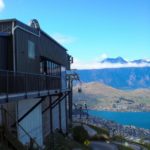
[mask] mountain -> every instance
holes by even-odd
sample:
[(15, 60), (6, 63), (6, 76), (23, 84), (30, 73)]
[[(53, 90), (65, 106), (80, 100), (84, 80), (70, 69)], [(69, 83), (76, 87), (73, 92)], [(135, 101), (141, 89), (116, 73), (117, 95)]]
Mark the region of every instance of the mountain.
[(150, 65), (150, 61), (148, 61), (144, 59), (137, 59), (139, 60), (135, 60), (131, 61), (131, 63), (135, 63), (139, 64), (144, 63), (149, 63)]
[(101, 61), (100, 63), (115, 63), (126, 64), (128, 62), (126, 61), (121, 57), (116, 57), (118, 58), (107, 58)]
[(79, 103), (82, 104), (87, 103), (88, 107), (89, 107), (92, 109), (99, 109), (99, 110), (103, 109), (116, 110), (116, 108), (122, 110), (120, 109), (124, 109), (124, 111), (132, 110), (143, 111), (141, 110), (142, 108), (144, 112), (145, 111), (150, 109), (150, 89), (141, 89), (128, 91), (120, 90), (114, 88), (98, 82), (92, 82), (88, 83), (83, 83), (81, 87), (82, 88), (82, 92), (80, 94), (78, 91), (79, 86), (77, 84), (73, 89), (74, 103), (79, 104)]
[(150, 88), (150, 67), (131, 67), (127, 68), (115, 68), (97, 69), (83, 70), (79, 70), (75, 71), (79, 74), (81, 80), (83, 83), (94, 82), (99, 82), (115, 88), (120, 89), (127, 90), (131, 89), (146, 88)]
[(126, 61), (126, 60), (119, 56), (120, 57), (112, 58), (107, 58), (99, 62), (101, 63), (104, 64), (102, 63), (106, 63), (119, 64), (117, 63), (121, 64), (134, 63), (139, 64), (143, 63), (150, 64), (150, 61), (149, 61), (145, 59), (139, 59), (130, 61)]

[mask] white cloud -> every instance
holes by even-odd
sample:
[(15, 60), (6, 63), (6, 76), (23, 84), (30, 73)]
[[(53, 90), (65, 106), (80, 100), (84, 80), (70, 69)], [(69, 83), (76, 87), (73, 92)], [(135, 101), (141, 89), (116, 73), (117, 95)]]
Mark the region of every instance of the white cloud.
[(102, 59), (106, 59), (108, 57), (107, 54), (103, 53), (100, 57)]
[(70, 36), (65, 35), (58, 33), (54, 33), (53, 35), (52, 33), (52, 37), (61, 44), (69, 44), (74, 42), (75, 40), (75, 38)]
[(97, 69), (112, 68), (120, 68), (135, 67), (150, 67), (150, 64), (146, 63), (137, 64), (135, 63), (130, 63), (130, 62), (126, 64), (122, 64), (118, 63), (114, 64), (115, 63), (111, 64), (113, 63), (101, 63), (97, 61), (92, 61), (86, 62), (76, 59), (74, 59), (74, 64), (72, 64), (71, 68), (74, 69)]
[(0, 0), (0, 11), (2, 11), (5, 7), (4, 1), (2, 0)]

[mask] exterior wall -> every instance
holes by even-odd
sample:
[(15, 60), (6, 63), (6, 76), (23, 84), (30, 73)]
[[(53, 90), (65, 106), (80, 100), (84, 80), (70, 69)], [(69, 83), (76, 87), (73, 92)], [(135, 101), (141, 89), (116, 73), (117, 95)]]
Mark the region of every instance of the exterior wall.
[(0, 118), (1, 121), (0, 126), (1, 124), (5, 125), (5, 128), (6, 126), (8, 130), (12, 132), (16, 135), (16, 127), (12, 127), (12, 124), (14, 124), (16, 120), (16, 102), (13, 102), (9, 103), (1, 104), (0, 107), (2, 107), (8, 112), (6, 113), (5, 114), (3, 110), (3, 114), (1, 109), (0, 114), (1, 114)]
[[(46, 138), (50, 133), (50, 109), (48, 109), (42, 116), (43, 120), (42, 118), (43, 122), (43, 137)], [(49, 98), (45, 98), (47, 99), (42, 103), (42, 110), (43, 110), (49, 106), (49, 100), (50, 102)]]
[[(21, 121), (20, 124), (31, 136), (31, 137), (35, 139), (38, 144), (42, 146), (43, 144), (43, 137), (42, 132), (43, 134), (42, 127), (42, 113), (41, 104), (40, 104)], [(33, 105), (39, 101), (39, 99), (30, 99), (29, 101), (28, 99), (28, 103), (26, 100), (22, 100), (18, 101), (18, 111), (17, 109), (18, 118), (22, 117), (22, 115), (26, 113)], [(18, 139), (24, 144), (28, 143), (30, 140), (29, 138), (25, 133), (19, 126), (18, 128)]]
[[(66, 121), (67, 117), (67, 113), (66, 109), (67, 111), (66, 106), (67, 108), (66, 103), (66, 98), (64, 98), (61, 102), (61, 122), (62, 130), (65, 134), (67, 131), (67, 119)], [(66, 79), (66, 68), (62, 66), (61, 69), (61, 75), (62, 89), (66, 89), (67, 88)]]
[(66, 122), (67, 124), (66, 119), (67, 117), (66, 114), (67, 116), (66, 112), (67, 114), (66, 109), (66, 101), (65, 103), (66, 99), (64, 98), (61, 102), (61, 124), (63, 133), (66, 133), (67, 131), (67, 126)]
[[(19, 29), (17, 29), (15, 33), (15, 37), (16, 45), (15, 44), (16, 50), (16, 70), (19, 72), (38, 73), (40, 73), (40, 59), (38, 43), (39, 41), (38, 37), (37, 37), (26, 32)], [(35, 57), (36, 55), (35, 59), (32, 59), (28, 57), (28, 40), (29, 40), (35, 43)]]
[[(13, 38), (15, 34), (15, 41), (14, 46), (16, 47), (15, 52), (16, 50), (16, 60), (15, 60), (17, 65), (16, 67), (18, 72), (25, 72), (36, 73), (40, 73), (40, 57), (42, 56), (64, 66), (68, 69), (70, 69), (69, 55), (67, 54), (67, 50), (53, 39), (43, 31), (41, 29), (40, 32), (40, 37), (32, 35), (32, 34), (22, 30), (23, 29), (16, 28), (15, 33), (13, 36)], [(12, 32), (14, 28), (13, 27), (19, 26), (28, 31), (33, 33), (37, 35), (39, 35), (39, 30), (31, 27), (15, 19), (11, 19), (9, 20), (4, 20), (0, 21), (0, 32), (8, 33), (12, 33)], [(33, 60), (28, 58), (28, 40), (30, 40), (34, 42), (36, 47), (36, 58)], [(13, 58), (13, 56), (11, 52), (11, 61)], [(11, 38), (11, 43), (13, 43), (13, 41)], [(12, 60), (11, 65), (13, 62)]]
[[(68, 66), (69, 62), (68, 61), (68, 55), (65, 48), (64, 48), (56, 42), (50, 37), (41, 30), (40, 31), (40, 35), (39, 32), (39, 31), (23, 24), (20, 22), (16, 22), (16, 25), (22, 26), (23, 28), (41, 36), (39, 37), (31, 34), (18, 28), (15, 31), (16, 50), (16, 57), (17, 71), (35, 73), (40, 73), (40, 61), (41, 57), (44, 57), (59, 64), (66, 66)], [(33, 59), (28, 58), (28, 40), (31, 40), (35, 45), (36, 57), (37, 58)]]
[[(56, 107), (52, 109), (52, 113), (53, 127), (53, 131), (57, 130), (55, 129), (60, 129), (59, 122), (59, 106), (57, 105)], [(53, 97), (52, 100), (52, 102), (57, 98), (55, 97)]]
[(62, 89), (66, 89), (66, 85), (67, 87), (66, 82), (66, 68), (62, 66), (61, 67), (61, 81)]
[(9, 36), (0, 36), (0, 69), (5, 70), (12, 70), (13, 65), (12, 60), (12, 48), (11, 37)]
[(4, 22), (0, 22), (0, 32), (11, 33), (12, 29), (12, 21), (8, 21)]

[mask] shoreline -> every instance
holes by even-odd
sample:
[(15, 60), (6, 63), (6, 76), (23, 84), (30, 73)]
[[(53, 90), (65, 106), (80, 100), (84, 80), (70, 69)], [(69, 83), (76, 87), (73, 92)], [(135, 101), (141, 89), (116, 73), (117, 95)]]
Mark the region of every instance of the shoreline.
[(123, 125), (118, 123), (114, 121), (109, 121), (111, 120), (104, 119), (101, 117), (97, 117), (89, 115), (88, 120), (86, 116), (84, 116), (81, 118), (80, 119), (78, 115), (74, 115), (73, 118), (74, 121), (78, 121), (86, 124), (93, 125), (97, 127), (104, 128), (108, 130), (110, 135), (111, 136), (115, 136), (117, 135), (122, 136), (127, 139), (130, 140), (137, 141), (135, 142), (142, 140), (140, 139), (144, 139), (147, 143), (147, 141), (150, 142), (150, 129), (140, 128), (137, 127), (132, 125)]
[(102, 111), (115, 112), (150, 112), (150, 109), (144, 110), (139, 110), (141, 111), (137, 110), (133, 110), (119, 109), (101, 109), (91, 108), (87, 109), (89, 110)]
[(137, 128), (147, 129), (150, 130), (150, 122), (148, 118), (150, 117), (150, 112), (122, 112), (107, 111), (101, 110), (88, 110), (88, 114), (91, 116), (100, 118), (105, 119), (109, 121), (112, 121), (118, 124), (120, 124), (126, 126), (135, 126)]
[(99, 111), (104, 112), (102, 111), (107, 112), (120, 112), (120, 113), (122, 112), (126, 112), (131, 113), (129, 112), (133, 113), (131, 112), (136, 113), (145, 112), (150, 113), (150, 110), (146, 111), (142, 111), (130, 110), (120, 110), (106, 109), (101, 110), (103, 109), (99, 110), (100, 109), (89, 109), (87, 110)]

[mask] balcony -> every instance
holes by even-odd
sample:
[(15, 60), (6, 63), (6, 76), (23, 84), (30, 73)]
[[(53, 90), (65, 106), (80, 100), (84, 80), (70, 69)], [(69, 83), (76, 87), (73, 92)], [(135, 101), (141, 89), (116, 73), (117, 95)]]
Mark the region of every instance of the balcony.
[(0, 70), (0, 103), (2, 103), (6, 102), (10, 100), (15, 100), (20, 99), (41, 97), (43, 96), (55, 94), (59, 93), (61, 90), (61, 76), (50, 76), (41, 74), (37, 74), (25, 73), (8, 71)]

